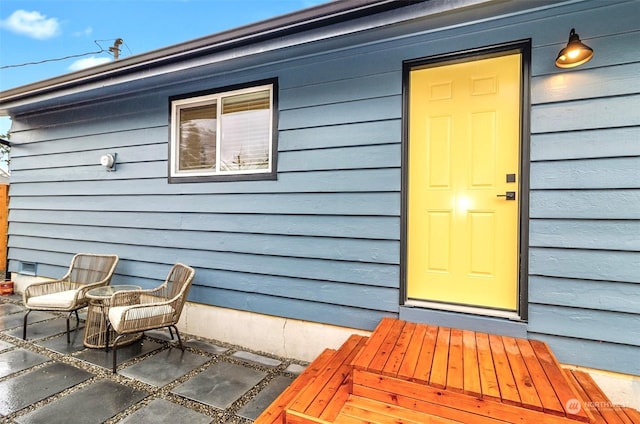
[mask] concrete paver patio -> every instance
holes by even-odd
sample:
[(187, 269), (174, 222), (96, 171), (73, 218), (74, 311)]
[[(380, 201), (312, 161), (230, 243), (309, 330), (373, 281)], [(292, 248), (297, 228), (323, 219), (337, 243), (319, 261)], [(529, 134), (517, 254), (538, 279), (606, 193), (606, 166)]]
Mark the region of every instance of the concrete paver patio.
[(0, 421), (20, 423), (147, 423), (170, 422), (249, 424), (289, 385), (305, 365), (289, 359), (265, 355), (223, 342), (195, 339), (183, 334), (186, 349), (183, 353), (164, 331), (147, 332), (139, 342), (118, 349), (118, 375), (113, 375), (110, 371), (112, 356), (103, 350), (85, 348), (82, 341), (83, 326), (72, 334), (71, 344), (66, 343), (65, 318), (53, 313), (31, 313), (26, 342), (21, 339), (24, 311), (21, 295), (0, 296)]

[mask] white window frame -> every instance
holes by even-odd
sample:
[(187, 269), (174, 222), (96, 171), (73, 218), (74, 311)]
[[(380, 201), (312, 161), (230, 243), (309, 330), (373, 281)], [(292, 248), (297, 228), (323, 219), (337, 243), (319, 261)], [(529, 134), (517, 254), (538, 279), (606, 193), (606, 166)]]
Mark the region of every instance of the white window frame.
[[(192, 181), (204, 179), (208, 180), (229, 179), (261, 179), (267, 175), (273, 175), (275, 168), (274, 127), (275, 123), (274, 115), (276, 106), (274, 100), (274, 83), (224, 91), (192, 97), (187, 97), (171, 100), (170, 105), (170, 124), (169, 175), (170, 179), (179, 180), (188, 179)], [(221, 164), (222, 110), (223, 98), (256, 92), (269, 90), (269, 128), (268, 135), (269, 139), (268, 156), (268, 167), (261, 169), (233, 170), (220, 170)], [(217, 104), (216, 123), (216, 166), (210, 170), (179, 170), (180, 128), (180, 109), (185, 108), (208, 105)], [(257, 178), (249, 178), (252, 176)]]

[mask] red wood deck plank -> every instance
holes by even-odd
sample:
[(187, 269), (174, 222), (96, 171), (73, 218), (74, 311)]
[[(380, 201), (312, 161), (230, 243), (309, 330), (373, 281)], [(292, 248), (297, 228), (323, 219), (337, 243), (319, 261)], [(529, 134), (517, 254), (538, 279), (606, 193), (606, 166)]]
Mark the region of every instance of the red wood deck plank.
[(509, 365), (508, 359), (504, 347), (503, 342), (501, 337), (490, 333), (489, 338), (493, 360), (494, 363), (502, 400), (505, 403), (513, 405), (520, 406), (521, 402), (519, 393)]
[[(580, 399), (585, 401), (589, 401), (589, 397), (582, 387), (579, 382), (571, 372), (571, 370), (565, 369), (564, 372), (567, 379), (574, 387), (578, 394)], [(593, 410), (595, 411), (591, 411), (591, 424), (606, 424), (606, 421), (600, 414), (597, 410)], [(581, 402), (581, 408), (584, 404), (584, 402)]]
[(333, 424), (328, 421), (319, 419), (320, 418), (309, 416), (301, 412), (293, 410), (286, 410), (286, 416), (285, 421), (282, 422), (285, 424)]
[[(405, 389), (396, 387), (393, 383), (390, 384), (386, 381), (382, 381), (375, 387), (371, 387), (369, 382), (363, 384), (354, 384), (354, 391), (353, 396), (357, 396), (407, 408), (449, 419), (457, 420), (464, 423), (483, 424), (504, 424), (508, 422), (518, 422), (498, 419), (488, 416), (482, 415), (488, 411), (482, 410), (478, 413), (472, 411), (466, 410), (465, 405), (461, 407), (457, 406), (458, 399), (452, 398), (448, 394), (456, 394), (452, 392), (443, 392), (429, 386), (424, 386), (425, 390), (414, 393), (408, 396), (403, 394), (397, 395), (395, 392), (405, 393)], [(444, 401), (441, 402), (440, 396), (434, 396), (430, 391), (439, 393), (444, 396)], [(367, 373), (364, 371), (356, 371), (359, 373)], [(471, 409), (476, 408), (475, 404)], [(524, 423), (523, 419), (519, 422)]]
[(344, 414), (340, 414), (337, 418), (336, 423), (343, 424), (371, 424), (373, 423), (369, 420), (364, 418), (358, 418), (351, 416), (346, 415)]
[(398, 341), (406, 322), (399, 320), (394, 320), (392, 325), (375, 355), (367, 368), (370, 371), (377, 373), (381, 373), (390, 357)]
[(481, 396), (482, 392), (480, 380), (478, 357), (476, 342), (475, 332), (467, 330), (464, 330), (462, 335), (463, 349), (463, 368), (464, 380), (464, 393), (474, 396)]
[(396, 345), (394, 346), (389, 358), (382, 372), (385, 375), (393, 376), (393, 377), (397, 376), (403, 361), (407, 353), (413, 333), (416, 327), (416, 323), (411, 322), (407, 322), (404, 326), (400, 335), (397, 340)]
[(505, 349), (509, 363), (520, 397), (523, 407), (535, 410), (543, 411), (542, 403), (536, 388), (533, 383), (533, 379), (530, 374), (527, 368), (515, 338), (509, 337), (502, 337), (503, 344)]
[(439, 327), (437, 336), (435, 349), (433, 357), (433, 361), (429, 380), (429, 384), (435, 387), (444, 389), (446, 387), (447, 379), (448, 366), (449, 344), (451, 329), (444, 327)]
[(418, 360), (422, 349), (427, 326), (423, 324), (416, 324), (416, 325), (403, 360), (397, 375), (399, 378), (403, 378), (408, 380), (412, 379), (415, 371), (418, 365)]
[(335, 393), (333, 397), (327, 401), (327, 405), (319, 416), (320, 419), (329, 421), (333, 421), (339, 414), (344, 404), (350, 395), (352, 384), (349, 376), (347, 380), (341, 385)]
[(564, 410), (551, 385), (528, 340), (522, 339), (516, 339), (520, 352), (530, 374), (533, 384), (536, 389), (541, 401), (543, 409), (546, 413), (562, 416), (564, 416)]
[(438, 327), (434, 326), (428, 326), (425, 333), (422, 348), (419, 356), (417, 365), (413, 375), (413, 380), (423, 382), (428, 385), (430, 378), (438, 331)]
[(325, 349), (282, 393), (274, 400), (266, 410), (261, 413), (254, 422), (256, 424), (272, 424), (276, 423), (281, 424), (283, 421), (284, 412), (286, 407), (297, 394), (301, 390), (313, 381), (319, 372), (324, 369), (327, 364), (335, 353), (335, 349)]
[(353, 362), (353, 367), (357, 369), (367, 369), (369, 365), (377, 353), (378, 350), (382, 344), (388, 332), (391, 328), (396, 320), (391, 318), (383, 318), (378, 325), (369, 338), (365, 346), (356, 357)]
[(620, 407), (616, 407), (615, 410), (618, 415), (618, 416), (624, 424), (636, 424), (640, 423), (640, 421), (634, 421), (625, 413), (628, 408)]
[(626, 407), (622, 409), (626, 415), (632, 423), (636, 424), (640, 423), (640, 413), (638, 410), (631, 408)]
[(590, 417), (583, 407), (579, 411), (567, 406), (576, 400), (581, 400), (579, 396), (573, 387), (568, 381), (555, 357), (550, 350), (546, 343), (536, 340), (530, 340), (529, 342), (532, 347), (550, 382), (561, 404), (565, 410), (565, 414), (568, 418), (589, 423)]
[(401, 423), (434, 424), (458, 424), (462, 421), (456, 421), (397, 406), (358, 396), (351, 396), (345, 405), (343, 414), (358, 417), (366, 416), (371, 422), (396, 424)]
[(488, 333), (476, 333), (476, 344), (478, 352), (478, 358), (480, 370), (480, 380), (482, 393), (482, 397), (488, 399), (501, 400), (500, 390), (490, 346), (489, 337)]
[(570, 372), (583, 389), (588, 398), (585, 398), (585, 401), (589, 401), (588, 405), (584, 405), (585, 408), (595, 408), (605, 421), (609, 424), (628, 424), (626, 414), (623, 413), (622, 409), (613, 404), (607, 396), (600, 389), (590, 375), (585, 372), (576, 370)]
[[(339, 364), (333, 373), (327, 372), (326, 380), (323, 372), (318, 376), (317, 381), (325, 381), (323, 386), (317, 385), (314, 389), (316, 394), (312, 401), (305, 407), (304, 412), (310, 416), (319, 417), (327, 407), (339, 391), (346, 383), (351, 374), (351, 363), (356, 355), (363, 347), (367, 338), (360, 336), (352, 335), (334, 355), (334, 364)], [(295, 401), (291, 408), (296, 407)], [(304, 409), (295, 408), (302, 411)]]
[(449, 354), (448, 358), (446, 386), (447, 390), (451, 390), (460, 393), (464, 391), (464, 382), (463, 345), (463, 334), (461, 329), (451, 329), (449, 344)]
[(333, 384), (334, 378), (341, 379), (340, 383), (345, 379), (350, 372), (350, 368), (346, 370), (342, 368), (345, 362), (349, 358), (353, 358), (352, 354), (355, 349), (362, 344), (366, 338), (361, 336), (351, 335), (347, 340), (334, 354), (323, 370), (319, 372), (313, 380), (301, 390), (288, 406), (288, 409), (292, 409), (301, 412), (305, 412), (313, 403), (318, 395), (327, 384)]
[[(418, 383), (370, 373), (354, 369), (353, 380), (353, 394), (388, 403), (418, 410), (452, 419), (461, 414), (470, 414), (468, 419), (461, 421), (475, 424), (492, 422), (521, 423), (567, 424), (571, 422), (565, 417), (554, 416), (549, 414), (499, 402), (487, 400)], [(453, 411), (457, 416), (448, 415)]]

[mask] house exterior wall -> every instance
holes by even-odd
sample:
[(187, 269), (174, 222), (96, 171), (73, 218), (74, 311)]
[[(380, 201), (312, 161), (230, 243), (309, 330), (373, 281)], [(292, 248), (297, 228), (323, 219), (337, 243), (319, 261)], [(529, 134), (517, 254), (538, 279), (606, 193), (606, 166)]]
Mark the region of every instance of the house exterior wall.
[[(430, 20), (417, 19), (397, 25), (209, 65), (204, 59), (198, 67), (174, 73), (170, 78), (149, 78), (148, 87), (131, 90), (124, 83), (118, 95), (101, 96), (98, 88), (94, 99), (47, 110), (22, 112), (13, 116), (9, 270), (18, 273), (23, 262), (37, 263), (38, 276), (62, 276), (73, 253), (83, 251), (117, 253), (121, 259), (113, 282), (156, 286), (176, 260), (198, 269), (189, 300), (202, 304), (366, 330), (372, 329), (383, 316), (398, 316), (401, 290), (402, 213), (402, 61), (527, 39), (532, 40), (530, 127), (528, 323), (528, 336), (548, 341), (562, 362), (640, 375), (640, 157), (639, 125), (640, 83), (638, 1), (584, 1), (457, 25), (433, 28)], [(279, 88), (278, 180), (168, 184), (167, 178), (169, 97), (259, 80), (277, 77)], [(595, 59), (575, 70), (558, 70), (552, 63), (573, 26), (595, 51)], [(106, 172), (98, 163), (103, 153), (117, 153), (117, 172)]]

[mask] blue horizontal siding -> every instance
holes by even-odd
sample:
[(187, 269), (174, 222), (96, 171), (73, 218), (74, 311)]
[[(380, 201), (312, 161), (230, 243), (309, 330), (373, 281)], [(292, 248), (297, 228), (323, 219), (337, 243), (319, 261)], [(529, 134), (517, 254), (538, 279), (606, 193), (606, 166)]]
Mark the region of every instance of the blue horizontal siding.
[(122, 165), (123, 163), (130, 164), (141, 162), (147, 162), (162, 161), (166, 164), (168, 151), (166, 142), (163, 143), (149, 144), (125, 147), (116, 147), (100, 149), (67, 151), (56, 153), (46, 153), (39, 155), (34, 155), (12, 158), (12, 171), (18, 173), (27, 170), (38, 170), (43, 171), (47, 169), (59, 169), (68, 170), (74, 167), (90, 167), (94, 171), (104, 171), (100, 165), (100, 156), (105, 153), (117, 153), (117, 164)]
[[(351, 78), (340, 77), (340, 79), (324, 83), (313, 82), (309, 84), (298, 85), (290, 88), (283, 88), (281, 92), (282, 100), (279, 104), (280, 111), (292, 110), (340, 103), (347, 103), (356, 100), (361, 100), (361, 96), (366, 95), (369, 99), (384, 98), (401, 94), (401, 74), (399, 70), (392, 72), (384, 72)], [(291, 79), (296, 78), (292, 72)], [(341, 72), (344, 65), (340, 64)], [(317, 72), (313, 72), (314, 78)], [(361, 69), (359, 65), (356, 69)], [(300, 72), (296, 70), (296, 74)]]
[(532, 108), (532, 122), (531, 129), (533, 133), (543, 133), (619, 127), (640, 126), (640, 117), (636, 110), (637, 106), (640, 102), (640, 95), (628, 95), (624, 96), (581, 100), (567, 102), (538, 105)]
[(360, 100), (337, 104), (314, 106), (298, 109), (281, 111), (280, 116), (280, 130), (314, 127), (338, 125), (349, 123), (370, 122), (401, 118), (402, 100), (400, 95), (391, 96), (374, 99)]
[(241, 233), (312, 236), (358, 239), (391, 240), (399, 240), (400, 222), (396, 217), (333, 216), (295, 215), (239, 214), (160, 212), (145, 214), (135, 212), (91, 211), (75, 210), (71, 212), (63, 211), (11, 209), (9, 220), (13, 223), (29, 223), (34, 224), (43, 223), (86, 226), (103, 229), (118, 228), (201, 231), (206, 232), (228, 232)]
[(343, 306), (392, 312), (398, 312), (398, 288), (374, 286), (363, 284), (344, 284), (340, 282), (335, 282), (267, 275), (256, 279), (255, 275), (233, 271), (203, 270), (200, 279), (206, 283), (197, 285), (223, 290), (242, 292), (247, 296), (255, 294), (267, 295)]
[(386, 313), (366, 308), (345, 307), (340, 305), (318, 303), (283, 297), (259, 295), (247, 296), (243, 293), (232, 290), (222, 290), (215, 288), (199, 286), (193, 286), (192, 291), (192, 297), (203, 303), (246, 311), (256, 312), (269, 315), (281, 316), (283, 311), (287, 311), (287, 317), (307, 321), (317, 321), (319, 316), (323, 317), (323, 323), (341, 326), (348, 325), (354, 326), (356, 323), (363, 328), (374, 328), (384, 316), (395, 317), (398, 313)]
[(536, 134), (531, 136), (531, 161), (551, 160), (597, 158), (634, 157), (640, 156), (640, 128), (636, 127), (616, 128), (544, 134)]
[(640, 188), (640, 156), (634, 157), (591, 159), (545, 162), (535, 162), (531, 164), (531, 186), (532, 190), (545, 189), (611, 189)]
[[(529, 323), (528, 330), (533, 333), (543, 333), (560, 336), (584, 339), (590, 339), (597, 333), (599, 341), (640, 347), (640, 314), (597, 310), (569, 307), (559, 307), (555, 305), (545, 305), (531, 304), (529, 314)], [(562, 326), (556, 324), (562, 322)]]
[[(77, 138), (81, 146), (86, 145), (83, 139), (88, 135), (92, 136), (117, 133), (126, 134), (132, 131), (149, 128), (154, 129), (167, 126), (168, 114), (168, 101), (166, 97), (160, 100), (155, 96), (148, 95), (134, 104), (122, 101), (95, 102), (86, 105), (82, 108), (74, 109), (70, 114), (67, 109), (61, 108), (54, 112), (29, 117), (28, 123), (23, 125), (20, 119), (12, 119), (12, 137), (19, 137), (20, 142), (24, 143), (58, 140), (70, 138)], [(66, 125), (60, 125), (63, 121)], [(90, 128), (89, 134), (86, 129)]]
[(70, 240), (82, 240), (115, 244), (139, 244), (152, 247), (169, 247), (181, 249), (207, 250), (213, 252), (234, 252), (247, 254), (305, 258), (327, 259), (344, 261), (367, 262), (385, 264), (398, 264), (399, 241), (324, 237), (310, 237), (304, 236), (221, 232), (206, 232), (201, 230), (167, 229), (160, 232), (156, 228), (150, 229), (120, 228), (113, 227), (105, 231), (95, 232), (91, 226), (42, 224), (12, 222), (12, 233), (27, 237), (35, 237)]
[[(571, 72), (565, 72), (560, 76), (550, 78), (546, 75), (533, 78), (531, 82), (531, 98), (533, 103), (538, 104), (560, 102), (590, 98), (598, 98), (606, 96), (626, 96), (632, 93), (640, 93), (640, 62), (623, 64), (613, 67), (584, 69), (580, 67)], [(602, 81), (608, 82), (604, 85)]]
[(640, 220), (589, 220), (565, 219), (561, 220), (547, 219), (535, 219), (530, 221), (530, 237), (529, 242), (531, 247), (549, 247), (572, 248), (624, 251), (640, 251)]
[[(140, 194), (159, 195), (260, 193), (322, 193), (345, 192), (395, 192), (400, 190), (400, 169), (332, 170), (314, 172), (280, 173), (277, 181), (256, 182), (252, 181), (219, 182), (212, 186), (199, 183), (166, 185), (167, 163), (148, 163), (135, 165), (135, 171), (125, 165), (117, 165), (117, 172), (107, 172), (103, 169), (93, 170), (76, 168), (69, 171), (61, 170), (38, 170), (12, 173), (12, 194), (16, 196), (39, 196), (48, 195), (71, 196), (96, 195), (136, 195)], [(145, 172), (145, 176), (141, 177), (137, 172)], [(133, 173), (136, 178), (126, 178)], [(86, 179), (78, 180), (83, 175)], [(159, 177), (162, 172), (165, 177)]]
[(640, 208), (636, 207), (640, 202), (640, 189), (622, 189), (618, 190), (538, 190), (530, 192), (530, 218), (586, 219), (640, 219)]
[(534, 304), (550, 306), (570, 307), (591, 310), (597, 310), (621, 312), (632, 314), (638, 314), (638, 298), (640, 298), (640, 284), (636, 283), (574, 279), (566, 278), (531, 276), (529, 280), (529, 301)]
[[(398, 288), (399, 266), (390, 264), (379, 264), (345, 261), (331, 261), (322, 259), (302, 258), (295, 258), (226, 252), (214, 252), (206, 250), (180, 249), (169, 246), (165, 247), (146, 246), (143, 250), (137, 245), (113, 244), (87, 241), (34, 238), (15, 236), (10, 241), (10, 268), (17, 269), (17, 260), (63, 266), (68, 266), (69, 260), (50, 259), (47, 252), (73, 254), (73, 252), (91, 252), (95, 251), (115, 253), (132, 261), (169, 264), (177, 261), (186, 262), (197, 268), (233, 271), (254, 274), (257, 280), (262, 275), (267, 275), (318, 280), (394, 288)], [(39, 250), (35, 250), (34, 245), (35, 241)]]
[(326, 149), (326, 148), (382, 144), (395, 143), (401, 143), (401, 119), (359, 123), (350, 123), (334, 126), (307, 128), (283, 131), (279, 132), (279, 150), (283, 152), (293, 150)]
[(531, 275), (549, 276), (590, 280), (617, 281), (635, 283), (640, 283), (640, 275), (637, 271), (640, 267), (640, 252), (570, 249), (548, 248), (533, 247), (529, 252), (529, 271)]
[(79, 207), (83, 210), (143, 212), (198, 212), (275, 214), (340, 215), (398, 216), (400, 207), (399, 203), (400, 193), (254, 193), (250, 196), (239, 194), (225, 194), (214, 202), (204, 194), (182, 194), (173, 201), (169, 201), (166, 196), (156, 195), (120, 195), (117, 200), (108, 195), (94, 196), (71, 196), (59, 197), (51, 196), (29, 197), (18, 197), (12, 200), (11, 206), (20, 209), (44, 209), (73, 211)]
[[(26, 137), (35, 135), (29, 131), (20, 133), (21, 145), (25, 148), (11, 151), (11, 160), (21, 160), (21, 158), (44, 157), (57, 153), (59, 160), (64, 153), (113, 151), (113, 149), (126, 148), (130, 149), (136, 146), (143, 146), (161, 143), (166, 147), (166, 143), (168, 135), (168, 129), (166, 121), (163, 126), (138, 128), (128, 130), (119, 126), (106, 133), (97, 133), (89, 126), (83, 126), (83, 133), (79, 136), (70, 136), (62, 138), (46, 137), (47, 133), (40, 130), (40, 136), (37, 140), (22, 141), (23, 136), (29, 139), (36, 137)], [(47, 123), (50, 127), (53, 123)]]
[(570, 71), (554, 68), (551, 60), (558, 51), (558, 45), (541, 46), (533, 49), (534, 72), (531, 89), (531, 149), (529, 250), (529, 336), (547, 341), (561, 362), (639, 375), (640, 369), (637, 359), (640, 355), (640, 312), (637, 301), (640, 295), (640, 241), (640, 118), (636, 111), (640, 100), (640, 64), (634, 51), (640, 40), (637, 23), (634, 30), (628, 16), (640, 14), (640, 2), (626, 2), (610, 6), (600, 2), (589, 2), (593, 8), (571, 16), (571, 20), (584, 23), (584, 29), (578, 30), (585, 41), (585, 31), (594, 31), (586, 42), (596, 53), (590, 62)]
[(608, 370), (633, 375), (640, 375), (640, 362), (637, 360), (638, 356), (638, 347), (634, 345), (611, 343), (595, 340), (591, 337), (587, 339), (582, 339), (574, 337), (558, 336), (551, 335), (544, 333), (530, 333), (528, 337), (546, 342), (552, 347), (554, 354), (560, 362), (567, 364), (579, 364), (583, 366), (597, 369)]
[[(401, 160), (401, 145), (397, 144), (362, 146), (354, 146), (316, 150), (282, 152), (279, 156), (278, 170), (282, 172), (324, 170), (367, 169), (399, 168)], [(353, 157), (359, 157), (358, 161), (354, 161)]]
[[(166, 142), (162, 145), (148, 145), (131, 148), (125, 148), (53, 155), (34, 156), (30, 158), (17, 158), (13, 160), (15, 166), (12, 170), (13, 183), (44, 181), (70, 181), (91, 179), (96, 180), (117, 180), (137, 178), (159, 178), (167, 173), (167, 149)], [(401, 145), (397, 144), (383, 144), (371, 146), (354, 146), (315, 150), (286, 151), (281, 154), (279, 169), (281, 173), (301, 171), (355, 169), (376, 169), (394, 167), (399, 167)], [(106, 173), (104, 168), (99, 165), (100, 156), (105, 153), (117, 153), (117, 173)], [(354, 156), (360, 156), (362, 160), (355, 162), (350, 158)]]

